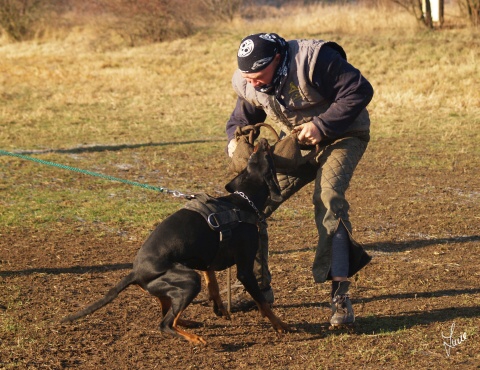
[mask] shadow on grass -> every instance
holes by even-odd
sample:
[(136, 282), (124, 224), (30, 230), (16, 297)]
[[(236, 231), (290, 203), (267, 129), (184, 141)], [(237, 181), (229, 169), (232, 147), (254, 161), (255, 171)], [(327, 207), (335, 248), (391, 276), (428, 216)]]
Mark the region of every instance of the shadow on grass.
[(407, 250), (423, 248), (432, 245), (440, 244), (459, 243), (463, 243), (480, 241), (480, 235), (473, 235), (471, 236), (462, 236), (445, 238), (427, 239), (412, 240), (408, 241), (396, 242), (383, 242), (364, 244), (365, 249), (374, 251), (387, 252), (401, 252)]
[[(402, 252), (407, 250), (423, 248), (432, 245), (454, 243), (464, 243), (480, 241), (480, 235), (473, 235), (471, 236), (463, 236), (446, 238), (428, 239), (421, 239), (396, 242), (379, 242), (362, 244), (367, 251), (382, 252), (387, 253)], [(315, 251), (315, 246), (292, 250), (278, 251), (273, 250), (269, 253), (273, 255), (277, 254), (280, 255), (285, 254), (302, 252)]]
[[(355, 305), (367, 303), (375, 301), (390, 300), (395, 300), (399, 299), (402, 300), (407, 299), (430, 298), (448, 296), (453, 297), (468, 294), (480, 294), (480, 288), (476, 288), (474, 289), (450, 289), (426, 292), (414, 293), (416, 292), (373, 296), (375, 297), (352, 299), (352, 303)], [(330, 302), (305, 302), (298, 304), (287, 304), (281, 305), (278, 307), (287, 308), (321, 308), (319, 307), (330, 308)], [(479, 311), (479, 317), (480, 315), (480, 309)]]
[(316, 334), (322, 337), (347, 333), (369, 335), (386, 335), (418, 326), (428, 325), (434, 323), (452, 322), (456, 319), (463, 318), (473, 318), (480, 317), (480, 312), (476, 306), (470, 307), (453, 307), (423, 311), (402, 312), (397, 315), (382, 316), (376, 315), (365, 317), (357, 317), (354, 330), (329, 330), (329, 323), (309, 323), (291, 324), (296, 330), (311, 334)]
[(203, 143), (214, 142), (222, 142), (226, 140), (225, 138), (211, 138), (213, 139), (196, 140), (173, 142), (147, 143), (131, 144), (109, 145), (96, 145), (82, 146), (64, 149), (53, 149), (33, 150), (29, 150), (15, 151), (15, 153), (27, 155), (32, 154), (59, 153), (73, 154), (93, 152), (114, 151), (118, 151), (126, 149), (132, 149), (146, 147), (166, 146), (173, 145), (182, 145)]
[(449, 296), (455, 296), (467, 294), (480, 294), (480, 288), (475, 289), (457, 289), (459, 290), (452, 289), (448, 289), (435, 291), (414, 293), (416, 292), (408, 293), (392, 294), (376, 296), (368, 298), (362, 298), (355, 300), (351, 300), (355, 303), (364, 303), (381, 300), (402, 299), (432, 298), (436, 297)]
[(119, 270), (132, 269), (133, 265), (132, 263), (124, 263), (122, 264), (99, 265), (95, 266), (76, 266), (61, 268), (36, 268), (14, 271), (0, 271), (0, 277), (21, 276), (39, 273), (56, 275), (61, 274), (76, 274), (93, 273)]
[(470, 307), (452, 307), (440, 309), (434, 309), (423, 311), (406, 312), (396, 316), (378, 316), (360, 317), (357, 321), (357, 328), (356, 333), (361, 334), (370, 334), (368, 335), (390, 333), (412, 328), (416, 326), (427, 325), (433, 323), (450, 322), (460, 318), (473, 318), (480, 317), (480, 310), (475, 306)]
[[(426, 325), (437, 322), (445, 322), (454, 320), (458, 318), (471, 318), (480, 317), (480, 311), (477, 307), (474, 306), (470, 307), (452, 307), (440, 309), (435, 309), (423, 311), (401, 312), (397, 315), (382, 316), (374, 315), (363, 317), (357, 317), (355, 327), (354, 334), (360, 334), (372, 335), (381, 334), (386, 334), (408, 329), (420, 325)], [(354, 306), (363, 303), (379, 300), (384, 300), (426, 298), (445, 296), (456, 296), (468, 294), (480, 294), (480, 288), (476, 289), (462, 289), (456, 290), (452, 289), (435, 291), (429, 292), (382, 295), (364, 299), (358, 299), (352, 300)], [(301, 323), (292, 325), (296, 330), (312, 334), (316, 334), (321, 337), (349, 332), (344, 330), (330, 331), (328, 323)], [(285, 309), (292, 308), (322, 308), (329, 310), (330, 306), (329, 302), (313, 303), (306, 302), (301, 304), (288, 305), (283, 305), (277, 306)]]

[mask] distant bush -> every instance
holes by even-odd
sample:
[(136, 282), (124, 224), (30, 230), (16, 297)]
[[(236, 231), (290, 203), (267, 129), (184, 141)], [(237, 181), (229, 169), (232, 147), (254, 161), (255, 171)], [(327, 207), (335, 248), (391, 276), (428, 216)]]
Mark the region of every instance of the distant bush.
[(0, 4), (0, 25), (5, 33), (14, 40), (19, 41), (25, 40), (33, 36), (35, 32), (35, 26), (41, 16), (42, 12), (41, 1), (37, 0), (30, 1), (28, 0), (3, 0)]
[(46, 27), (59, 27), (61, 22), (61, 15), (71, 8), (69, 0), (0, 0), (0, 31), (7, 35), (11, 39), (15, 41), (25, 41), (39, 36), (45, 31)]
[(201, 27), (205, 27), (216, 21), (231, 21), (239, 12), (242, 6), (254, 0), (88, 0), (0, 0), (0, 30), (16, 41), (24, 41), (43, 34), (45, 30), (59, 28), (66, 29), (78, 26), (86, 26), (85, 22), (89, 22), (99, 28), (100, 33), (113, 31), (119, 35), (131, 46), (141, 43), (157, 42), (190, 35)]
[[(48, 34), (62, 37), (61, 31), (68, 34), (75, 30), (92, 30), (96, 38), (94, 43), (102, 47), (115, 47), (110, 40), (113, 38), (123, 45), (135, 46), (148, 43), (165, 41), (188, 36), (203, 28), (207, 28), (217, 22), (229, 22), (238, 17), (249, 19), (263, 19), (273, 15), (283, 13), (321, 3), (334, 2), (329, 0), (318, 1), (314, 0), (87, 0), (0, 0), (0, 31), (14, 41), (23, 41)], [(412, 14), (422, 23), (430, 27), (432, 26), (431, 18), (426, 18), (422, 10), (422, 0), (359, 0), (360, 2), (373, 5), (377, 4), (396, 3)], [(479, 25), (479, 0), (456, 0), (463, 9), (465, 18), (470, 19), (472, 24)], [(336, 1), (345, 4), (353, 2), (353, 0)]]

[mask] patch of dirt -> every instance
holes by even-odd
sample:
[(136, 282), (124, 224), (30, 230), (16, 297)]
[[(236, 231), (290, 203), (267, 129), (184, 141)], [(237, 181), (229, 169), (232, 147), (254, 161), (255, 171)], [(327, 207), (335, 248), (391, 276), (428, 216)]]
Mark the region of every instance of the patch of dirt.
[[(269, 229), (271, 244), (270, 264), (276, 300), (273, 310), (295, 330), (282, 336), (275, 333), (266, 319), (259, 317), (257, 310), (235, 313), (231, 321), (216, 317), (209, 303), (203, 300), (205, 290), (185, 312), (184, 318), (199, 322), (199, 326), (188, 330), (203, 337), (209, 345), (196, 346), (161, 333), (158, 329), (161, 314), (156, 300), (138, 289), (130, 287), (108, 306), (71, 324), (59, 324), (60, 319), (100, 297), (129, 271), (134, 257), (151, 225), (118, 233), (113, 225), (79, 223), (65, 228), (61, 223), (53, 224), (47, 229), (9, 228), (0, 226), (0, 369), (153, 369), (157, 368), (184, 369), (277, 369), (396, 368), (478, 368), (480, 361), (480, 278), (478, 266), (480, 247), (480, 224), (478, 175), (472, 171), (447, 173), (431, 171), (427, 175), (420, 169), (400, 170), (392, 166), (381, 166), (373, 150), (362, 162), (349, 191), (355, 236), (373, 257), (373, 261), (353, 279), (351, 294), (356, 315), (356, 331), (329, 331), (329, 284), (314, 284), (311, 273), (316, 237), (311, 204), (311, 188), (306, 189), (289, 201), (270, 220)], [(189, 161), (190, 170), (201, 178), (225, 178), (219, 169), (207, 174), (201, 166), (195, 168), (195, 161)], [(444, 344), (451, 332), (455, 340), (465, 334), (466, 339), (450, 349), (448, 355)], [(218, 279), (225, 288), (226, 272), (221, 272)]]

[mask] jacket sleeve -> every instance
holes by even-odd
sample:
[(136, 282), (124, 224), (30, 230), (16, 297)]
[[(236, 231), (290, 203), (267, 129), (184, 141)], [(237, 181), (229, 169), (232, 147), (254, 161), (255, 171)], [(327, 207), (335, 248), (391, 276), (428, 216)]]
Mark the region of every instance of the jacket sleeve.
[(266, 114), (263, 109), (257, 108), (242, 98), (238, 96), (235, 108), (226, 124), (226, 130), (227, 136), (229, 141), (234, 138), (234, 134), (237, 127), (240, 126), (252, 125), (258, 123), (264, 122), (266, 118)]
[(325, 44), (320, 51), (316, 63), (313, 75), (313, 83), (322, 95), (331, 102), (329, 108), (323, 113), (313, 119), (313, 121), (320, 130), (323, 136), (327, 138), (336, 138), (346, 132), (351, 124), (360, 113), (369, 103), (373, 96), (373, 88), (366, 78), (363, 77), (359, 70), (355, 68), (337, 51)]

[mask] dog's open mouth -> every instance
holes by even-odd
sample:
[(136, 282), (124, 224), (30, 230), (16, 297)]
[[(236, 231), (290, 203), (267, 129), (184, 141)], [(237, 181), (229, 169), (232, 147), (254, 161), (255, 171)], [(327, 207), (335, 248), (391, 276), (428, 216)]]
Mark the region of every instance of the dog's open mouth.
[(253, 151), (255, 152), (261, 149), (269, 153), (271, 153), (271, 147), (269, 144), (267, 139), (265, 138), (260, 138), (255, 146)]

